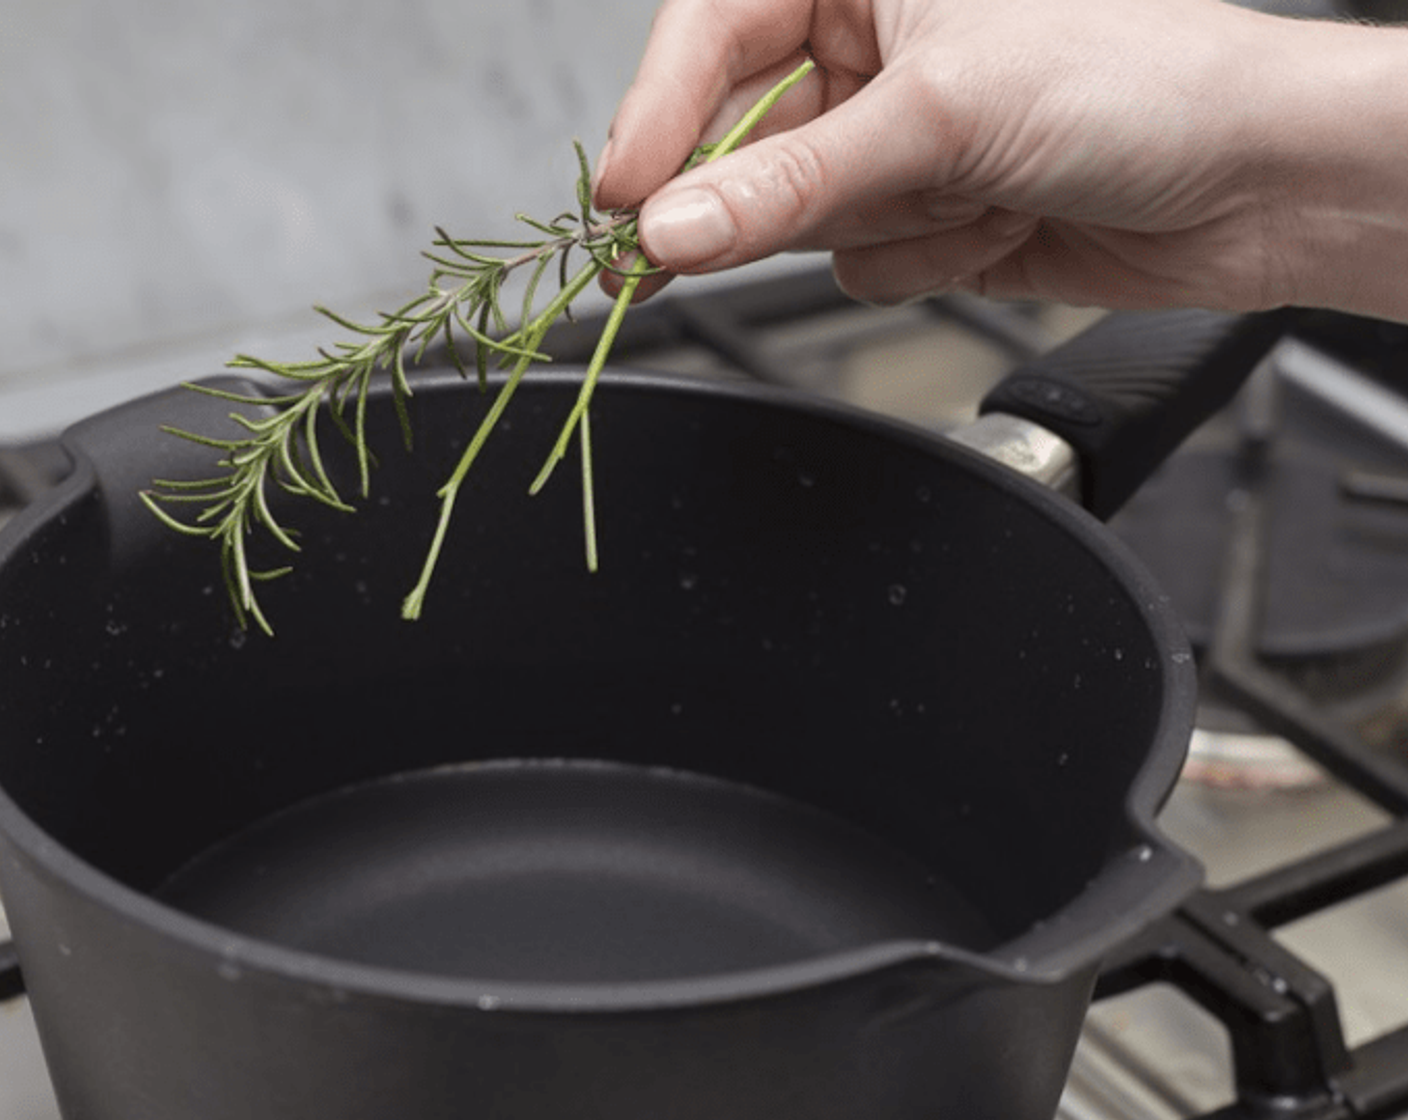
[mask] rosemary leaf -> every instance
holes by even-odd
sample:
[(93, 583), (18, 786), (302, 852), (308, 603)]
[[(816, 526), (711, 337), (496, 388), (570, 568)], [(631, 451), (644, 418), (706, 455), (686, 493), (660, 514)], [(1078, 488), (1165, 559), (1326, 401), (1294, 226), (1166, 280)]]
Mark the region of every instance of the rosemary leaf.
[[(317, 348), (317, 359), (283, 363), (237, 353), (228, 367), (255, 371), (295, 384), (293, 390), (267, 397), (193, 383), (191, 389), (259, 412), (231, 414), (245, 436), (224, 438), (167, 427), (167, 433), (223, 453), (221, 476), (194, 480), (154, 480), (139, 498), (163, 524), (183, 535), (208, 539), (218, 546), (222, 579), (239, 625), (274, 632), (253, 587), (291, 572), (290, 566), (256, 570), (250, 567), (246, 541), (257, 529), (287, 550), (299, 551), (295, 530), (281, 522), (268, 494), (271, 488), (345, 512), (351, 510), (335, 488), (318, 437), (322, 417), (352, 446), (361, 493), (368, 496), (377, 459), (370, 445), (368, 402), (374, 378), (386, 376), (404, 441), (409, 449), (413, 434), (407, 401), (413, 395), (407, 365), (421, 362), (436, 339), (442, 341), (456, 367), (467, 376), (459, 340), (472, 346), (479, 387), (487, 390), (489, 361), (509, 371), (447, 480), (437, 492), (441, 507), (417, 582), (402, 602), (402, 616), (420, 618), (463, 482), (530, 368), (550, 360), (540, 347), (551, 324), (570, 315), (573, 301), (605, 270), (624, 279), (574, 403), (530, 491), (539, 492), (576, 437), (581, 455), (583, 525), (587, 568), (596, 572), (599, 563), (589, 407), (601, 372), (641, 278), (656, 271), (640, 250), (636, 212), (593, 213), (590, 166), (581, 143), (573, 142), (577, 165), (576, 206), (545, 222), (520, 214), (516, 220), (535, 235), (516, 240), (454, 238), (437, 225), (431, 251), (422, 254), (434, 267), (426, 289), (393, 312), (380, 312), (373, 323), (359, 323), (320, 305), (314, 310), (356, 338)], [(720, 143), (697, 148), (684, 168), (719, 158), (736, 148), (778, 100), (813, 68), (809, 59), (758, 101)], [(525, 284), (514, 326), (504, 306), (505, 283), (521, 271)], [(557, 280), (557, 291), (540, 310), (535, 307), (549, 274)], [(203, 506), (189, 521), (163, 507)], [(568, 258), (580, 248), (587, 261), (573, 273)]]

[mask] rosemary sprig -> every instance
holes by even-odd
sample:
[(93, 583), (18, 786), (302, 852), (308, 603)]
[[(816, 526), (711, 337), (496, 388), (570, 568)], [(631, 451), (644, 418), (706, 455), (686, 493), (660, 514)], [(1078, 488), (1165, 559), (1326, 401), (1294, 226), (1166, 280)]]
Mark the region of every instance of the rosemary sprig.
[[(223, 578), (240, 625), (273, 631), (255, 592), (255, 585), (287, 573), (292, 568), (253, 569), (246, 540), (260, 529), (290, 553), (300, 551), (296, 531), (279, 520), (268, 498), (271, 486), (344, 512), (354, 510), (333, 485), (318, 442), (321, 413), (355, 449), (361, 496), (368, 495), (374, 456), (365, 430), (368, 396), (374, 377), (388, 376), (403, 438), (409, 448), (413, 435), (406, 401), (413, 395), (408, 368), (422, 361), (431, 345), (441, 339), (462, 375), (470, 374), (457, 345), (461, 336), (472, 345), (474, 373), (485, 390), (490, 362), (509, 372), (449, 478), (439, 490), (440, 512), (419, 579), (401, 605), (404, 619), (421, 616), (462, 484), (525, 375), (534, 365), (551, 360), (540, 348), (547, 331), (604, 269), (618, 271), (624, 278), (574, 404), (529, 494), (538, 494), (577, 437), (582, 461), (583, 515), (587, 567), (594, 572), (598, 566), (589, 412), (593, 392), (637, 286), (653, 270), (641, 252), (635, 211), (598, 215), (592, 208), (589, 163), (580, 143), (574, 145), (579, 168), (575, 209), (544, 222), (519, 214), (518, 221), (532, 233), (520, 240), (455, 239), (440, 228), (427, 256), (433, 267), (426, 292), (370, 324), (359, 324), (320, 306), (316, 310), (355, 338), (318, 350), (316, 359), (285, 364), (240, 354), (228, 366), (267, 373), (294, 384), (280, 396), (247, 395), (193, 383), (189, 388), (257, 411), (230, 413), (241, 432), (226, 439), (167, 427), (171, 434), (222, 451), (219, 476), (191, 481), (159, 479), (139, 495), (151, 511), (173, 530), (217, 543)], [(713, 160), (735, 149), (777, 101), (813, 67), (809, 59), (775, 86), (718, 143), (697, 148), (685, 167)], [(513, 324), (505, 307), (507, 280), (526, 276)], [(551, 270), (558, 291), (539, 308), (540, 291)], [(166, 506), (201, 506), (187, 521)], [(573, 273), (569, 258), (580, 249), (586, 259)]]

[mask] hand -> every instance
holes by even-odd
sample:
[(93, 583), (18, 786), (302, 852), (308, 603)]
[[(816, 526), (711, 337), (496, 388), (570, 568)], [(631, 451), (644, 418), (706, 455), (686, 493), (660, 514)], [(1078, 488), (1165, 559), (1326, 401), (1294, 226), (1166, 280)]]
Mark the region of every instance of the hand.
[[(1001, 298), (1039, 298), (1111, 307), (1200, 306), (1242, 310), (1305, 302), (1408, 315), (1408, 292), (1365, 298), (1346, 274), (1331, 284), (1316, 271), (1354, 271), (1375, 248), (1361, 211), (1378, 208), (1379, 238), (1408, 251), (1408, 166), (1399, 155), (1366, 172), (1362, 186), (1345, 189), (1345, 175), (1361, 150), (1383, 148), (1365, 135), (1371, 100), (1406, 104), (1401, 75), (1408, 72), (1408, 34), (1277, 19), (1214, 0), (705, 0), (666, 0), (598, 167), (596, 199), (604, 208), (644, 203), (640, 227), (646, 256), (672, 273), (713, 272), (790, 249), (829, 249), (841, 287), (858, 298), (882, 304), (958, 287)], [(774, 109), (747, 148), (671, 180), (696, 143), (716, 136), (809, 51), (819, 69)], [(1395, 108), (1399, 153), (1408, 149), (1403, 109)], [(1397, 210), (1383, 210), (1395, 186)]]

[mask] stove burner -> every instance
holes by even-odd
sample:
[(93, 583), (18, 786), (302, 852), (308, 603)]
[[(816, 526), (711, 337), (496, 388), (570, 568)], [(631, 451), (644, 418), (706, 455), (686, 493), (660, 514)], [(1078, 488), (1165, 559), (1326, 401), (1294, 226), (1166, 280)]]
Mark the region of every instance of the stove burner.
[[(1277, 662), (1324, 666), (1326, 690), (1365, 684), (1398, 661), (1408, 634), (1408, 503), (1372, 500), (1366, 476), (1344, 470), (1338, 457), (1304, 446), (1282, 449), (1279, 444), (1260, 481), (1270, 512), (1263, 614), (1259, 624), (1258, 653)], [(1196, 646), (1207, 646), (1217, 611), (1223, 559), (1240, 504), (1245, 501), (1238, 448), (1189, 452), (1175, 458), (1111, 524), (1140, 554), (1174, 600)]]
[[(1366, 666), (1401, 662), (1389, 649), (1403, 646), (1408, 587), (1388, 556), (1408, 542), (1401, 508), (1371, 509), (1362, 500), (1383, 487), (1363, 484), (1295, 445), (1301, 431), (1289, 410), (1273, 425), (1275, 376), (1264, 370), (1243, 401), (1237, 446), (1185, 469), (1205, 488), (1211, 471), (1237, 499), (1223, 504), (1214, 530), (1202, 525), (1202, 544), (1219, 558), (1212, 592), (1200, 587), (1203, 671), (1208, 690), (1287, 742), (1391, 816), (1390, 823), (1364, 835), (1219, 889), (1207, 888), (1111, 961), (1098, 986), (1101, 998), (1156, 981), (1171, 983), (1218, 1019), (1231, 1037), (1238, 1101), (1202, 1120), (1245, 1120), (1273, 1115), (1291, 1120), (1391, 1120), (1408, 1110), (1408, 1024), (1350, 1048), (1345, 1041), (1333, 986), (1273, 937), (1277, 928), (1408, 876), (1408, 766), (1374, 746), (1341, 706), (1326, 701), (1333, 685), (1366, 684)], [(1331, 621), (1315, 606), (1298, 609), (1282, 581), (1315, 598), (1328, 576), (1346, 622)], [(1327, 664), (1359, 666), (1355, 673), (1306, 671)], [(1352, 448), (1368, 454), (1362, 430)], [(1329, 542), (1312, 539), (1329, 529)]]
[[(1251, 642), (1256, 657), (1307, 698), (1333, 710), (1366, 744), (1399, 751), (1408, 743), (1408, 553), (1408, 403), (1379, 383), (1408, 366), (1408, 328), (1321, 316), (1304, 332), (1316, 345), (1354, 356), (1353, 366), (1299, 341), (1288, 345), (1257, 375), (1236, 407), (1208, 428), (1137, 495), (1111, 525), (1145, 560), (1175, 602), (1200, 655), (1206, 660), (1227, 591), (1227, 557), (1247, 505), (1254, 501), (1262, 519), (1256, 614)], [(1202, 733), (1194, 739), (1189, 775), (1211, 783), (1249, 788), (1292, 788), (1319, 784), (1324, 776), (1297, 752), (1271, 737), (1211, 672), (1203, 683)]]

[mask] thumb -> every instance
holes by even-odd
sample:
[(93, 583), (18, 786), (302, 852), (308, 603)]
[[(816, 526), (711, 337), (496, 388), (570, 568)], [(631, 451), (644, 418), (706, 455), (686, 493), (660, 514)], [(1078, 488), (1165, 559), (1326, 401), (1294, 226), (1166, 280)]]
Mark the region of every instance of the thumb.
[(913, 119), (914, 111), (898, 116), (890, 111), (879, 79), (848, 100), (795, 129), (763, 139), (670, 181), (644, 203), (638, 229), (648, 259), (671, 272), (708, 272), (735, 266), (803, 245), (811, 232), (863, 201), (917, 188), (935, 177), (934, 137), (929, 136), (923, 152), (896, 120)]

